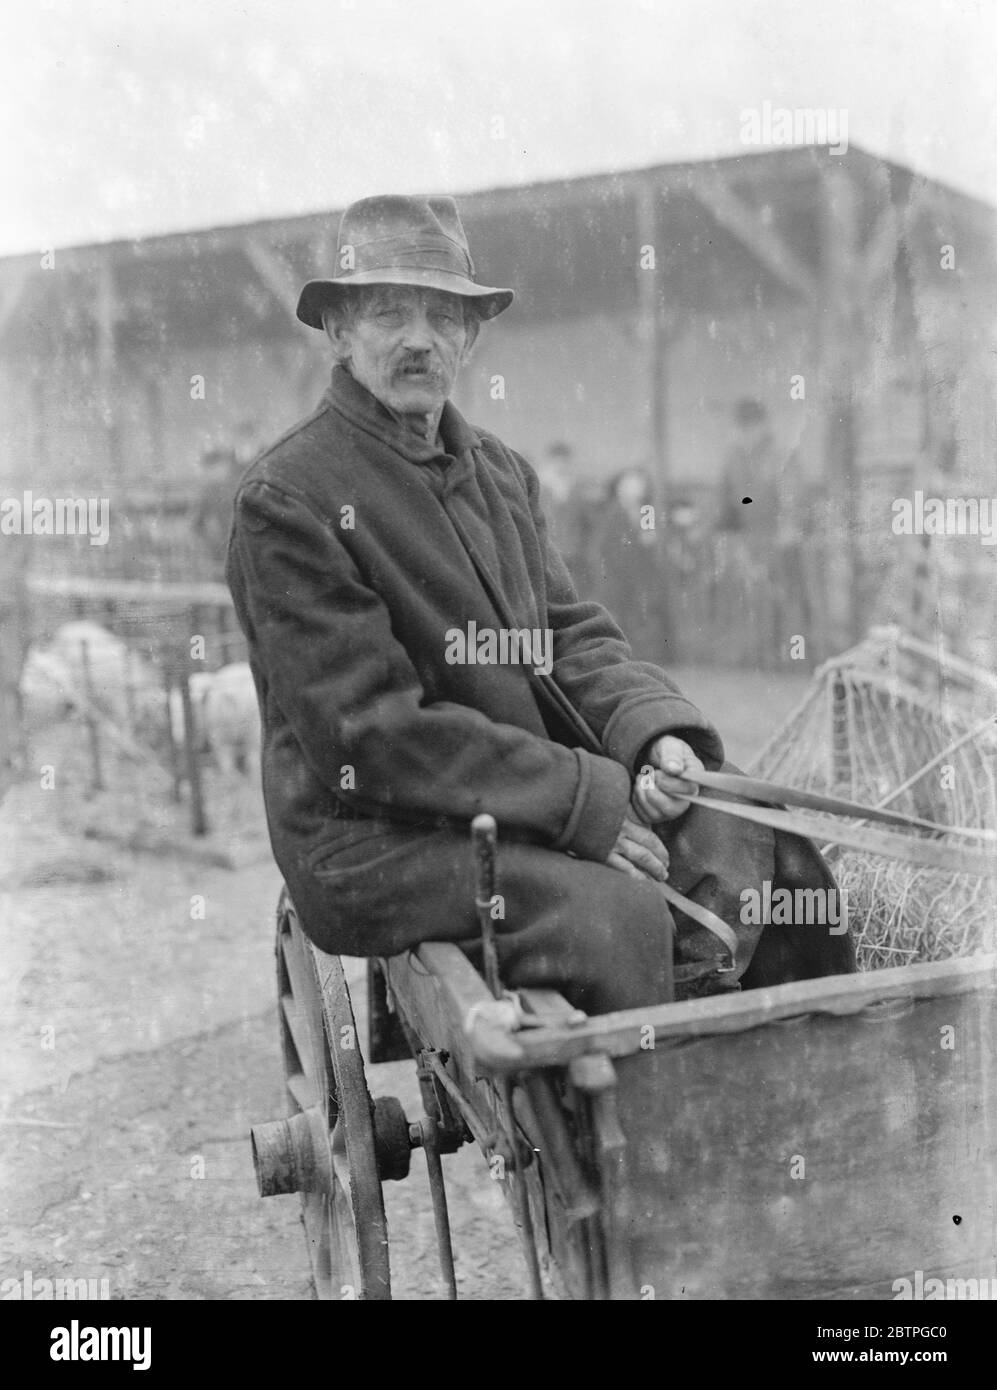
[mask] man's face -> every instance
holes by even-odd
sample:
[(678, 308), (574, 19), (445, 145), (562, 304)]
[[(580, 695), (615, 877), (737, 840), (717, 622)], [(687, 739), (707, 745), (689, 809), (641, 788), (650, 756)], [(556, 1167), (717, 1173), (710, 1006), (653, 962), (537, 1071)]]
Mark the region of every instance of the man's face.
[(347, 346), (351, 374), (387, 407), (401, 415), (429, 416), (438, 412), (450, 394), (469, 339), (460, 297), (442, 291), (403, 286), (372, 286), (364, 295), (354, 323), (338, 330), (341, 345)]

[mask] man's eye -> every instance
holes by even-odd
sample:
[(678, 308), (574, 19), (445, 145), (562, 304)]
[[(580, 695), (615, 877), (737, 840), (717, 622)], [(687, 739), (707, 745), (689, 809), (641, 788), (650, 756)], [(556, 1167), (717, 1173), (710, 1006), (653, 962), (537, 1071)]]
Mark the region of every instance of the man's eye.
[(404, 316), (401, 310), (393, 309), (385, 309), (378, 312), (377, 318), (380, 323), (387, 325), (396, 325), (404, 322)]
[(448, 327), (456, 325), (459, 321), (458, 315), (448, 311), (437, 311), (432, 317), (434, 322), (443, 326)]

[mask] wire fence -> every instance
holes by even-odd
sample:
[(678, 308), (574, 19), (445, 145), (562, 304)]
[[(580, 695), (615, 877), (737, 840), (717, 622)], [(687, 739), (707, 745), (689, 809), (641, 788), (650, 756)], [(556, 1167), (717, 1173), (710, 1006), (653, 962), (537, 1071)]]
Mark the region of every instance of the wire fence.
[[(21, 662), (17, 685), (6, 682), (5, 760), (14, 770), (26, 763), (32, 735), (33, 704), (43, 703), (45, 718), (69, 717), (78, 720), (85, 733), (89, 796), (106, 790), (109, 763), (129, 762), (176, 802), (188, 802), (191, 833), (199, 837), (210, 833), (205, 771), (212, 752), (202, 717), (207, 682), (223, 668), (235, 668), (248, 660), (245, 640), (237, 625), (229, 593), (221, 585), (35, 576), (28, 585), (28, 600), (18, 615), (28, 629), (18, 637)], [(250, 694), (248, 674), (244, 674), (242, 697)]]

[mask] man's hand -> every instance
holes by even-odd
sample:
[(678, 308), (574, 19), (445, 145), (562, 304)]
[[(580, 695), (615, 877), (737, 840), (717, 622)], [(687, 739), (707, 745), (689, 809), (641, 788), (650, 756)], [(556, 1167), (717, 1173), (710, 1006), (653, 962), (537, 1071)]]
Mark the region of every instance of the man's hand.
[(648, 762), (636, 776), (631, 805), (638, 818), (648, 825), (665, 820), (672, 820), (682, 815), (689, 805), (687, 796), (696, 790), (695, 785), (682, 779), (682, 773), (705, 770), (703, 764), (686, 742), (667, 734), (656, 740), (649, 751)]
[(669, 855), (666, 847), (652, 831), (628, 815), (623, 822), (614, 845), (606, 861), (608, 865), (639, 879), (648, 878), (664, 882), (668, 876)]

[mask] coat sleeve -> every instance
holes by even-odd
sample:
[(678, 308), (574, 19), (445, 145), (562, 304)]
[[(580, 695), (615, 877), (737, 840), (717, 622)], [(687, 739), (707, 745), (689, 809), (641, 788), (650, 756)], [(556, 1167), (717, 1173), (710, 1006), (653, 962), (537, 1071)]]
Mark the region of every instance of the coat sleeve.
[[(427, 703), (416, 670), (393, 633), (387, 605), (366, 582), (333, 527), (322, 521), (304, 497), (260, 479), (245, 483), (237, 500), (226, 573), (255, 664), (314, 773), (340, 798), (369, 814), (470, 818), (486, 809), (503, 825), (536, 833), (552, 847), (602, 862), (613, 845), (629, 803), (630, 781), (624, 768), (607, 757), (561, 746), (513, 725), (497, 723), (473, 708), (450, 702)], [(356, 792), (341, 789), (341, 769), (349, 763), (356, 771)]]
[(527, 486), (531, 510), (544, 555), (548, 616), (553, 633), (553, 679), (599, 737), (605, 754), (637, 773), (649, 743), (665, 733), (681, 737), (697, 752), (708, 768), (718, 768), (724, 761), (723, 744), (714, 726), (684, 695), (663, 670), (654, 664), (634, 660), (625, 636), (607, 610), (598, 603), (580, 600), (562, 557), (550, 541), (539, 498), (539, 485), (535, 472), (525, 460), (519, 460)]

